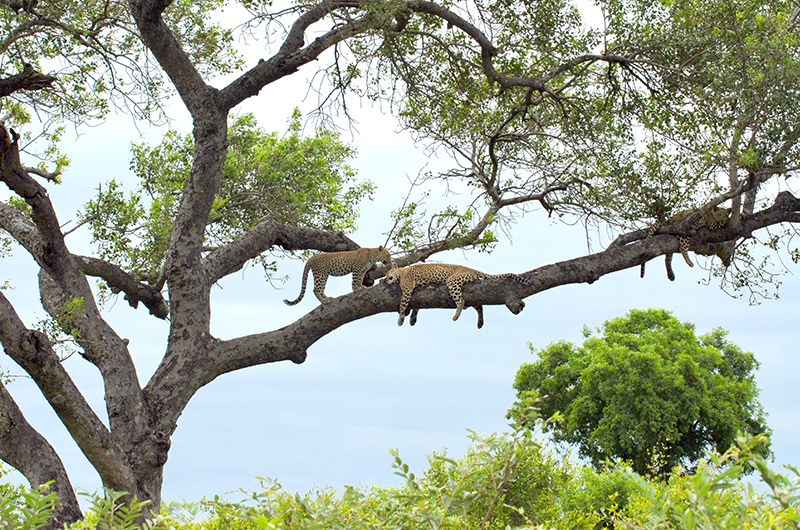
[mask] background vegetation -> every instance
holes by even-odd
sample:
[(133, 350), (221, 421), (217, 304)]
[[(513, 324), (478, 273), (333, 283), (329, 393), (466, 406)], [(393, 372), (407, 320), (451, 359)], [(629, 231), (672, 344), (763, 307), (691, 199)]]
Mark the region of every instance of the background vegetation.
[[(69, 525), (69, 529), (138, 529), (151, 528), (201, 530), (234, 529), (408, 529), (412, 528), (457, 529), (555, 528), (560, 529), (632, 528), (727, 529), (754, 528), (797, 528), (800, 523), (800, 476), (794, 467), (778, 471), (770, 468), (759, 449), (769, 442), (763, 437), (739, 437), (731, 449), (700, 464), (692, 474), (679, 467), (663, 480), (640, 475), (622, 462), (600, 470), (562, 462), (531, 434), (530, 429), (519, 427), (507, 433), (482, 436), (472, 433), (470, 449), (459, 459), (435, 452), (429, 456), (429, 467), (418, 477), (396, 454), (394, 467), (404, 483), (393, 487), (319, 489), (303, 494), (287, 492), (277, 481), (262, 478), (255, 488), (193, 502), (166, 503), (157, 517), (143, 523), (140, 518), (148, 503), (120, 503), (121, 494), (87, 495), (90, 507), (83, 521)], [(23, 487), (4, 486), (0, 492), (0, 529), (34, 529), (46, 526), (56, 495)], [(756, 480), (743, 480), (747, 468), (757, 470)]]
[[(664, 310), (635, 311), (603, 324), (601, 338), (584, 329), (587, 339), (580, 349), (561, 341), (537, 353), (538, 361), (521, 366), (515, 382), (519, 395), (510, 412), (510, 431), (485, 435), (469, 432), (470, 445), (464, 455), (456, 457), (444, 451), (429, 454), (427, 468), (418, 474), (393, 450), (395, 474), (401, 478), (401, 485), (315, 489), (304, 494), (287, 492), (277, 480), (262, 478), (256, 487), (194, 502), (165, 503), (156, 517), (143, 521), (149, 505), (112, 490), (86, 495), (90, 507), (84, 519), (66, 527), (72, 529), (117, 528), (121, 529), (166, 528), (200, 530), (233, 529), (386, 529), (635, 528), (797, 528), (800, 523), (800, 472), (789, 466), (779, 472), (769, 467), (769, 436), (752, 377), (756, 365), (753, 355), (726, 341), (722, 328), (696, 338), (692, 324), (682, 323)], [(0, 529), (31, 529), (47, 527), (58, 497), (45, 485), (38, 490), (5, 485), (0, 488)], [(552, 441), (561, 448), (577, 447), (587, 463), (582, 464), (565, 451), (554, 452)], [(726, 419), (726, 430), (702, 425), (711, 416)], [(623, 439), (651, 449), (643, 452), (630, 451)], [(682, 421), (684, 414), (699, 414), (697, 419)], [(755, 479), (744, 478), (755, 471)]]
[[(753, 353), (743, 351), (726, 339), (727, 332), (720, 328), (698, 337), (692, 324), (681, 322), (664, 310), (631, 310), (628, 315), (605, 322), (596, 337), (590, 329), (584, 329), (585, 342), (579, 347), (567, 342), (557, 342), (538, 352), (538, 360), (520, 368), (514, 385), (520, 398), (511, 414), (516, 414), (532, 396), (538, 398), (542, 414), (547, 417), (559, 413), (563, 415), (563, 421), (549, 424), (554, 440), (575, 444), (596, 469), (612, 458), (624, 459), (640, 474), (665, 476), (680, 463), (689, 469), (710, 450), (721, 453), (731, 446), (737, 433), (762, 434), (768, 432), (765, 415), (758, 398), (755, 374), (758, 364)], [(768, 455), (768, 445), (761, 450)]]

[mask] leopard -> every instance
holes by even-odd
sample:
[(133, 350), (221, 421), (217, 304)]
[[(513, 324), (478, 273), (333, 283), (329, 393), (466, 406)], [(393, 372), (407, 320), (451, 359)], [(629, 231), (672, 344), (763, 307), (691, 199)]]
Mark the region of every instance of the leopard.
[[(704, 226), (712, 230), (722, 228), (727, 222), (730, 215), (730, 208), (714, 206), (692, 224), (696, 227)], [(698, 211), (694, 209), (680, 210), (665, 222), (658, 221), (649, 227), (646, 238), (652, 237), (663, 224), (674, 225), (679, 225)], [(695, 250), (696, 253), (704, 255), (716, 255), (721, 259), (725, 268), (730, 264), (732, 257), (731, 245), (723, 244), (708, 244), (709, 250)], [(679, 248), (682, 256), (689, 267), (695, 266), (688, 255), (690, 242), (689, 236), (679, 234)], [(669, 281), (675, 281), (675, 276), (672, 266), (673, 253), (667, 253), (665, 257), (665, 267)], [(645, 262), (640, 265), (640, 277), (644, 278), (645, 270)]]
[[(416, 286), (437, 283), (442, 283), (446, 285), (456, 306), (456, 311), (453, 317), (453, 321), (457, 320), (461, 314), (465, 306), (462, 290), (464, 284), (473, 281), (490, 278), (512, 278), (528, 286), (528, 280), (516, 274), (508, 273), (494, 275), (485, 273), (462, 265), (446, 264), (433, 264), (423, 263), (401, 268), (394, 267), (390, 269), (386, 275), (385, 282), (391, 284), (399, 282), (401, 290), (401, 298), (399, 310), (398, 326), (402, 326), (407, 313), (410, 300)], [(483, 327), (483, 306), (475, 306), (479, 316), (478, 327)], [(411, 317), (412, 325), (416, 320), (417, 310), (413, 308)]]
[(360, 248), (356, 250), (333, 252), (321, 252), (314, 255), (306, 262), (303, 273), (302, 286), (298, 298), (292, 301), (285, 299), (284, 303), (291, 306), (299, 303), (305, 295), (309, 271), (313, 271), (314, 279), (314, 293), (321, 303), (329, 303), (332, 299), (325, 295), (324, 291), (329, 276), (344, 276), (348, 274), (353, 274), (352, 288), (354, 292), (363, 288), (364, 277), (369, 269), (378, 262), (391, 266), (392, 260), (389, 252), (383, 245), (375, 248)]

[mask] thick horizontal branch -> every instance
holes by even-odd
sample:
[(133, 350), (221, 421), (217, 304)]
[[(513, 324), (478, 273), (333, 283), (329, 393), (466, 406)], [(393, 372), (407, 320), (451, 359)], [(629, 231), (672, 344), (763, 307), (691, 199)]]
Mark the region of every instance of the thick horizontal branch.
[(340, 232), (333, 233), (320, 230), (294, 226), (279, 222), (271, 218), (264, 218), (244, 235), (233, 242), (210, 253), (204, 260), (208, 277), (215, 281), (241, 269), (247, 261), (256, 257), (265, 251), (276, 246), (286, 250), (316, 250), (328, 252), (356, 249), (360, 246)]
[(117, 266), (97, 258), (82, 256), (78, 256), (79, 263), (85, 274), (103, 279), (114, 293), (124, 292), (124, 297), (132, 307), (136, 308), (140, 301), (149, 309), (151, 314), (161, 319), (166, 319), (169, 313), (169, 307), (159, 290), (137, 280)]
[(56, 78), (36, 71), (30, 64), (25, 63), (22, 72), (0, 80), (0, 97), (4, 97), (18, 91), (35, 91), (50, 87)]
[[(230, 368), (283, 360), (302, 361), (305, 349), (331, 331), (346, 323), (382, 312), (396, 311), (399, 306), (399, 288), (381, 283), (377, 286), (335, 298), (332, 302), (320, 305), (291, 325), (278, 331), (218, 343), (219, 356), (213, 356), (218, 370), (226, 371)], [(514, 279), (494, 278), (467, 284), (463, 290), (467, 305), (508, 305), (509, 292), (524, 298), (557, 286), (578, 283), (592, 283), (604, 275), (634, 267), (649, 259), (665, 253), (678, 251), (677, 237), (656, 236), (634, 244), (613, 247), (601, 252), (545, 266), (519, 274), (530, 284), (524, 285)], [(739, 227), (714, 230), (704, 228), (697, 231), (698, 243), (724, 241), (748, 237), (755, 231), (778, 223), (800, 221), (800, 200), (786, 192), (781, 192), (772, 207), (744, 219)], [(435, 284), (416, 289), (412, 298), (411, 307), (428, 308), (450, 308), (455, 307), (446, 286)], [(281, 336), (294, 337), (292, 344), (282, 342)], [(485, 271), (493, 274), (508, 271)]]
[[(182, 410), (197, 390), (222, 374), (255, 365), (282, 361), (305, 362), (308, 347), (334, 330), (350, 322), (385, 312), (395, 312), (399, 309), (400, 287), (381, 282), (374, 287), (343, 295), (318, 306), (292, 324), (274, 331), (246, 336), (230, 340), (210, 340), (194, 361), (174, 370), (160, 367), (145, 390), (150, 404), (158, 404), (155, 411), (162, 428), (167, 433), (172, 431)], [(462, 290), (467, 306), (505, 305), (516, 314), (524, 307), (523, 299), (556, 286), (579, 283), (592, 283), (604, 275), (637, 266), (659, 255), (678, 251), (678, 238), (666, 235), (659, 235), (630, 244), (613, 246), (601, 252), (545, 266), (518, 274), (529, 283), (525, 285), (511, 278), (493, 278), (466, 284)], [(714, 230), (702, 229), (697, 231), (698, 244), (747, 237), (755, 230), (779, 223), (800, 221), (800, 200), (785, 192), (780, 194), (773, 207), (745, 219), (736, 229)], [(416, 288), (411, 300), (410, 308), (454, 308), (454, 303), (446, 286), (441, 283)], [(508, 271), (484, 271), (494, 274)]]

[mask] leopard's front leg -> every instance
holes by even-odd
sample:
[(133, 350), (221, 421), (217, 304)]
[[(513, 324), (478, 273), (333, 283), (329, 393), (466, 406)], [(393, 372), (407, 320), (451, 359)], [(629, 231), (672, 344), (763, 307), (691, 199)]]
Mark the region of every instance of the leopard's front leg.
[(465, 280), (459, 277), (451, 276), (446, 282), (452, 298), (454, 300), (456, 307), (456, 312), (453, 317), (453, 321), (456, 321), (460, 316), (465, 306), (465, 302), (463, 296), (462, 287)]
[(413, 292), (414, 286), (404, 285), (401, 280), (401, 299), (399, 308), (398, 312), (399, 314), (398, 322), (398, 326), (402, 326), (407, 312), (411, 297)]
[(366, 266), (362, 267), (357, 271), (353, 272), (352, 290), (355, 292), (363, 288), (363, 282), (366, 274), (371, 267), (371, 263), (367, 263)]

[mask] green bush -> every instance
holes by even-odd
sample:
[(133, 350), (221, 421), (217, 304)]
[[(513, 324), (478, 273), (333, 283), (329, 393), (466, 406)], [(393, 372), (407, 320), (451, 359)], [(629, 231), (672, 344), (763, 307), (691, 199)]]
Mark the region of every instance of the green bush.
[[(332, 488), (316, 489), (304, 495), (287, 492), (278, 482), (263, 478), (251, 491), (239, 490), (240, 500), (230, 500), (219, 496), (199, 502), (168, 503), (157, 518), (141, 522), (147, 505), (109, 491), (101, 495), (90, 495), (90, 508), (84, 520), (69, 527), (73, 530), (104, 529), (248, 530), (265, 529), (309, 530), (314, 529), (502, 529), (529, 528), (576, 529), (610, 528), (625, 529), (694, 529), (797, 528), (800, 521), (800, 474), (791, 467), (786, 475), (771, 470), (762, 455), (766, 437), (738, 437), (735, 446), (689, 473), (677, 467), (666, 481), (641, 476), (622, 464), (602, 471), (557, 460), (525, 427), (506, 434), (479, 435), (470, 432), (471, 446), (461, 458), (451, 458), (445, 453), (431, 453), (428, 468), (417, 477), (395, 452), (394, 468), (405, 481), (397, 487), (376, 486), (362, 490), (347, 486), (340, 492)], [(0, 491), (0, 530), (37, 529), (47, 524), (56, 496), (20, 487), (1, 486)], [(760, 483), (742, 482), (746, 470), (756, 470)]]
[(627, 509), (630, 502), (640, 495), (637, 485), (625, 468), (619, 467), (613, 467), (606, 470), (596, 470), (591, 467), (583, 467), (576, 470), (568, 490), (564, 491), (560, 499), (565, 513), (572, 514), (584, 514), (587, 519), (586, 523), (594, 522), (594, 528), (613, 528), (615, 520)]
[[(648, 481), (629, 470), (626, 471), (640, 493), (616, 521), (618, 528), (721, 529), (761, 528), (797, 528), (800, 521), (800, 476), (796, 469), (789, 467), (792, 476), (771, 471), (761, 453), (763, 444), (768, 443), (764, 436), (755, 437), (743, 436), (737, 438), (735, 445), (722, 455), (715, 455), (709, 462), (702, 464), (690, 475), (677, 468), (667, 482)], [(761, 488), (742, 481), (743, 474), (754, 468), (761, 477)]]
[[(47, 493), (48, 486), (44, 485), (40, 490), (29, 489), (21, 486), (13, 486), (6, 484), (0, 486), (0, 530), (33, 530), (44, 527), (50, 520), (53, 509), (58, 497), (53, 493)], [(0, 467), (0, 477), (4, 474)]]

